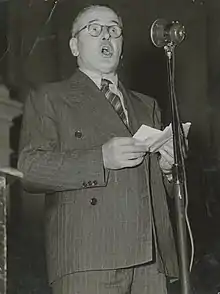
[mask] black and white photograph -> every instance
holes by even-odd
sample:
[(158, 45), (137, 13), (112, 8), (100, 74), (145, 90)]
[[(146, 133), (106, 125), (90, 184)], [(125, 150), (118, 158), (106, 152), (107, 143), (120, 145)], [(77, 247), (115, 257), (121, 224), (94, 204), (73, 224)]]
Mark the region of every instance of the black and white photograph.
[(220, 31), (220, 0), (61, 0), (0, 0), (0, 294), (220, 294)]

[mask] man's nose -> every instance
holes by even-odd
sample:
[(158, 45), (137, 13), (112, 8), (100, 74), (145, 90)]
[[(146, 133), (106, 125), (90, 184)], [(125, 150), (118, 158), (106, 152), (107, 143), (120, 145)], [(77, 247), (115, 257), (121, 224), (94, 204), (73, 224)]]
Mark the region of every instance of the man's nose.
[(110, 37), (109, 31), (107, 26), (103, 26), (102, 37), (103, 40), (107, 40), (111, 38)]

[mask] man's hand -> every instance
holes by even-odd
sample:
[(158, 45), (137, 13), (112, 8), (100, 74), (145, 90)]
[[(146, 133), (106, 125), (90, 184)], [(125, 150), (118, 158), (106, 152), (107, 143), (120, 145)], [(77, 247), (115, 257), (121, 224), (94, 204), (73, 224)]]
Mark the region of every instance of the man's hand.
[(120, 169), (128, 167), (133, 167), (138, 165), (142, 162), (147, 151), (147, 148), (145, 144), (136, 139), (127, 137), (116, 137), (111, 139), (106, 143), (102, 146), (103, 160), (105, 168), (112, 169)]
[(172, 173), (172, 167), (174, 163), (174, 159), (173, 144), (173, 140), (171, 140), (163, 146), (159, 151), (161, 155), (160, 160), (159, 158), (159, 163), (162, 170), (165, 175), (171, 175)]
[[(161, 168), (164, 174), (169, 175), (173, 174), (172, 173), (172, 167), (174, 163), (174, 157), (173, 144), (173, 140), (170, 140), (164, 145), (163, 146), (159, 151), (161, 155), (159, 162)], [(183, 157), (185, 158), (187, 157), (188, 145), (188, 141), (186, 137), (185, 139), (185, 147), (182, 142), (183, 152)]]

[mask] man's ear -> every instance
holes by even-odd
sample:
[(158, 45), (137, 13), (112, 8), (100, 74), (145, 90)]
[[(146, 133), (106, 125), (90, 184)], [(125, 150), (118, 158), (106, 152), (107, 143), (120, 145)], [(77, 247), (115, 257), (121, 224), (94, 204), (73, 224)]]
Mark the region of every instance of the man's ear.
[(72, 54), (77, 57), (79, 55), (78, 46), (78, 42), (77, 38), (73, 37), (72, 37), (69, 42), (69, 44)]

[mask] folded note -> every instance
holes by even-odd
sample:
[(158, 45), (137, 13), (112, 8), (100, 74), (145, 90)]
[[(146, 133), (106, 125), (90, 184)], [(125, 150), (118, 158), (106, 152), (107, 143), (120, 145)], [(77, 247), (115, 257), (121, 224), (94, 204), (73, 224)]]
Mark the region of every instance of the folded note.
[[(172, 127), (171, 124), (170, 125), (166, 127), (163, 131), (150, 127), (146, 125), (142, 125), (134, 135), (133, 137), (141, 141), (144, 141), (148, 147), (150, 152), (158, 152), (162, 146), (168, 142), (169, 141), (173, 139)], [(182, 124), (185, 136), (187, 138), (188, 134), (191, 124), (192, 123), (188, 122)]]

